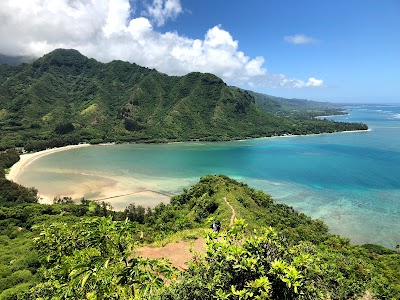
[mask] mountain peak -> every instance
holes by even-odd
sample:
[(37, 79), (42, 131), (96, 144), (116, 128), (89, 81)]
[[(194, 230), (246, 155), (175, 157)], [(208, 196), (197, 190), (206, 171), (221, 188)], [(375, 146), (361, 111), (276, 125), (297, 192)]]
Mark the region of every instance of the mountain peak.
[(78, 50), (74, 49), (66, 49), (58, 48), (47, 54), (42, 57), (45, 58), (56, 58), (60, 57), (67, 58), (74, 58), (87, 59), (87, 57), (81, 54)]
[(57, 49), (40, 58), (34, 62), (33, 67), (48, 66), (53, 66), (60, 67), (62, 66), (80, 68), (90, 60), (78, 51), (74, 49)]

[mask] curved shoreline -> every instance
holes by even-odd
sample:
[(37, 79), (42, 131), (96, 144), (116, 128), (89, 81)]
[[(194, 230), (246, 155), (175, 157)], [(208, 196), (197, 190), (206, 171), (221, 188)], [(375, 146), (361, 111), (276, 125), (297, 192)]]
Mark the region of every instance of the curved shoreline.
[[(93, 200), (98, 201), (102, 201), (106, 200), (110, 202), (116, 210), (124, 209), (126, 206), (121, 205), (123, 199), (128, 196), (137, 195), (145, 193), (146, 195), (155, 193), (164, 196), (159, 202), (168, 202), (172, 195), (168, 195), (161, 193), (155, 188), (151, 186), (143, 186), (143, 184), (139, 184), (138, 186), (125, 186), (118, 183), (118, 181), (109, 183), (110, 178), (102, 178), (105, 180), (98, 180), (91, 182), (91, 189), (88, 190), (85, 186), (75, 186), (73, 191), (65, 192), (65, 196), (71, 197), (75, 200), (81, 199), (83, 197), (88, 197)], [(80, 144), (78, 145), (72, 145), (56, 148), (49, 149), (33, 153), (25, 154), (21, 155), (19, 161), (11, 167), (9, 174), (6, 175), (6, 179), (13, 181), (17, 183), (21, 183), (19, 178), (25, 170), (25, 168), (37, 159), (54, 153), (84, 147), (93, 146), (89, 144)], [(39, 203), (51, 204), (55, 196), (61, 196), (52, 192), (38, 190), (38, 195), (40, 199)], [(321, 134), (295, 135), (286, 135), (270, 137), (254, 138), (255, 140), (260, 139), (293, 138), (295, 137), (299, 138), (309, 136), (318, 136), (331, 133), (323, 133)], [(351, 131), (333, 132), (337, 134), (344, 133), (371, 132), (371, 128), (367, 130)], [(250, 139), (246, 139), (242, 140), (234, 140), (229, 142), (238, 142), (247, 141)], [(113, 144), (100, 144), (104, 146), (114, 145)], [(208, 142), (212, 144), (217, 142)]]
[(77, 145), (71, 145), (57, 148), (53, 148), (44, 150), (37, 152), (25, 154), (20, 155), (20, 160), (10, 168), (10, 172), (6, 175), (6, 179), (10, 180), (11, 181), (17, 182), (18, 177), (25, 167), (27, 166), (37, 159), (53, 153), (59, 152), (67, 150), (85, 147), (92, 146), (89, 144), (81, 144)]
[[(22, 154), (19, 161), (10, 168), (10, 172), (6, 175), (6, 179), (17, 182), (18, 177), (25, 167), (34, 161), (39, 158), (53, 153), (84, 147), (94, 146), (90, 144), (79, 144), (77, 145), (70, 145), (62, 147), (48, 149), (32, 153)], [(226, 141), (219, 141), (220, 142), (238, 142), (247, 141), (251, 139), (270, 139), (281, 138), (296, 137), (317, 136), (327, 134), (353, 133), (369, 132), (373, 130), (369, 128), (366, 130), (356, 130), (342, 131), (327, 133), (296, 135), (291, 134), (276, 136), (259, 137), (257, 138), (241, 139)], [(171, 143), (189, 143), (193, 141), (182, 141), (180, 142), (168, 142)], [(109, 144), (99, 144), (106, 146), (110, 145), (114, 145), (114, 142)], [(209, 143), (219, 143), (216, 141), (212, 141)], [(195, 141), (198, 142), (210, 142), (208, 141)]]

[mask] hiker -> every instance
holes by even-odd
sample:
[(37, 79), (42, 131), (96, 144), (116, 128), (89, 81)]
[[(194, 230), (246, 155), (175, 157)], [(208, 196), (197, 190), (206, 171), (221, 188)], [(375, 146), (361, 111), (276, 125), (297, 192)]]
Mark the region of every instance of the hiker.
[(214, 231), (218, 232), (218, 234), (221, 228), (221, 224), (220, 221), (217, 221), (213, 223), (211, 227), (213, 230)]

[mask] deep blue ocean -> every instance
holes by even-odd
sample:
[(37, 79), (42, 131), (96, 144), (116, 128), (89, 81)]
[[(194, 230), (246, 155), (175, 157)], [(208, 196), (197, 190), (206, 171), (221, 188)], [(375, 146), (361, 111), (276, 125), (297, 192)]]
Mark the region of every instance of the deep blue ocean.
[(214, 143), (181, 143), (154, 145), (139, 144), (89, 147), (55, 153), (36, 160), (27, 167), (17, 181), (23, 184), (37, 187), (42, 195), (71, 195), (75, 197), (98, 198), (110, 195), (110, 188), (117, 195), (123, 195), (138, 191), (144, 192), (133, 195), (114, 198), (111, 204), (120, 209), (132, 202), (143, 205), (153, 204), (167, 199), (150, 191), (160, 191), (170, 194), (177, 194), (206, 174), (225, 174), (271, 194), (276, 201), (290, 205), (298, 210), (327, 223), (332, 232), (350, 238), (353, 243), (377, 243), (393, 248), (400, 243), (400, 105), (384, 105), (380, 106), (365, 105), (348, 107), (348, 115), (331, 117), (336, 120), (362, 122), (368, 124), (370, 132), (343, 133), (275, 138), (265, 138), (242, 141)]

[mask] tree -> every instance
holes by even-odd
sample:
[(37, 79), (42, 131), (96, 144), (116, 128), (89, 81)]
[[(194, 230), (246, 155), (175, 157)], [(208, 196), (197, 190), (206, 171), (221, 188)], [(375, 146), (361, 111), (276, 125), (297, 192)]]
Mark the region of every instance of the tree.
[(54, 131), (58, 134), (66, 134), (71, 132), (75, 129), (72, 123), (70, 122), (64, 122), (57, 124)]
[(159, 288), (163, 286), (165, 281), (173, 275), (174, 269), (165, 260), (151, 260), (139, 257), (131, 258), (133, 246), (136, 240), (140, 235), (140, 231), (134, 223), (127, 221), (112, 221), (111, 217), (82, 220), (70, 226), (65, 223), (55, 223), (49, 226), (41, 226), (41, 235), (34, 240), (45, 268), (42, 273), (44, 281), (33, 288), (31, 295), (32, 299), (40, 298), (91, 299), (148, 299)]
[(334, 235), (328, 244), (333, 243), (341, 247), (336, 249), (324, 244), (317, 245), (310, 242), (302, 242), (292, 245), (273, 228), (264, 228), (252, 234), (246, 233), (246, 225), (242, 219), (237, 220), (229, 231), (218, 236), (214, 233), (208, 234), (206, 243), (207, 247), (205, 256), (197, 253), (194, 260), (190, 262), (188, 271), (183, 273), (179, 279), (172, 282), (170, 286), (161, 291), (157, 299), (167, 300), (178, 299), (182, 300), (241, 299), (272, 299), (276, 300), (291, 299), (358, 299), (368, 291), (373, 293), (377, 299), (395, 299), (398, 294), (382, 275), (380, 270), (374, 269), (365, 257), (363, 250), (349, 244)]

